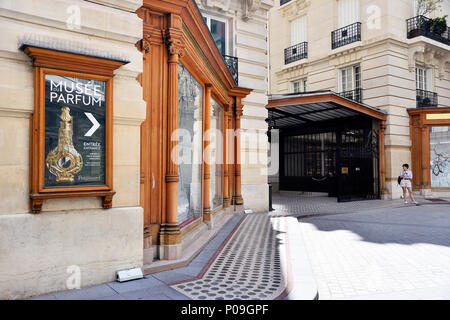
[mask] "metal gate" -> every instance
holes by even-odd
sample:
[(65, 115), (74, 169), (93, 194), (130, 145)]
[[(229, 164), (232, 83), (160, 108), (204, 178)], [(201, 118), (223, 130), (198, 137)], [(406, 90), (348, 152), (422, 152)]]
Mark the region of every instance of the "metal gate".
[(380, 199), (379, 174), (379, 144), (378, 133), (376, 130), (352, 129), (341, 131), (338, 137), (336, 160), (337, 164), (337, 192), (338, 202), (342, 202), (359, 200)]

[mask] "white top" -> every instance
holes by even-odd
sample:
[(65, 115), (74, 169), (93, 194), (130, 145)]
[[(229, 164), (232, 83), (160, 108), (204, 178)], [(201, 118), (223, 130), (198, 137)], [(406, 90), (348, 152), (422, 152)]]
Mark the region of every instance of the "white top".
[(413, 178), (413, 174), (412, 174), (411, 170), (402, 170), (400, 174), (401, 177), (406, 178), (412, 179)]

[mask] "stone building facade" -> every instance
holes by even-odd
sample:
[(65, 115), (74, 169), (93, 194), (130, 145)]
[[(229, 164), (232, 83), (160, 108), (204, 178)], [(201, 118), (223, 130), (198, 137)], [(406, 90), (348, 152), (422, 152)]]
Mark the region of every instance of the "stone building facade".
[(268, 112), (264, 108), (267, 103), (268, 63), (268, 10), (273, 7), (274, 0), (251, 0), (247, 1), (227, 0), (196, 0), (204, 17), (226, 23), (225, 39), (226, 37), (225, 54), (237, 57), (239, 61), (239, 86), (253, 89), (251, 94), (243, 99), (244, 107), (243, 115), (241, 119), (241, 127), (243, 136), (241, 148), (242, 170), (242, 192), (245, 207), (254, 211), (261, 212), (268, 210), (268, 190), (266, 169), (268, 160), (267, 155), (268, 146), (266, 132), (268, 127), (265, 121)]
[[(260, 212), (268, 209), (267, 175), (264, 171), (268, 145), (266, 136), (267, 68), (267, 12), (274, 3), (267, 1), (121, 0), (17, 0), (0, 0), (0, 23), (2, 27), (0, 61), (2, 99), (0, 103), (0, 175), (4, 181), (0, 187), (0, 299), (16, 299), (115, 280), (116, 271), (138, 267), (148, 272), (175, 267), (189, 260), (231, 215), (247, 208)], [(212, 126), (249, 131), (260, 129), (264, 136), (258, 143), (244, 144), (237, 154), (244, 158), (256, 154), (260, 159), (252, 164), (214, 166), (202, 160), (195, 170), (178, 166), (172, 161), (168, 150), (176, 144), (171, 138), (178, 125), (208, 131)], [(83, 154), (83, 162), (79, 158), (80, 143), (88, 140), (96, 129), (105, 133), (105, 155), (98, 160), (105, 165), (105, 186), (87, 182), (81, 187), (72, 184), (80, 168), (95, 167), (96, 156)], [(104, 121), (96, 121), (97, 113), (81, 112), (74, 95), (78, 90), (110, 108)], [(208, 145), (200, 137), (194, 155), (214, 156), (237, 147), (239, 137), (233, 136), (206, 153)], [(221, 40), (214, 37), (210, 19), (226, 23), (226, 52), (220, 52)], [(54, 89), (61, 94), (62, 87), (51, 80), (57, 78), (73, 84), (66, 89), (67, 95), (53, 104), (46, 91)], [(227, 59), (221, 55), (237, 57), (239, 72), (235, 79)], [(61, 111), (47, 119), (47, 108), (55, 108), (61, 101)], [(51, 160), (47, 143), (51, 144), (59, 158)], [(105, 95), (96, 96), (98, 89), (106, 83)], [(180, 184), (185, 179), (193, 179), (187, 185)], [(76, 120), (76, 111), (85, 118)], [(49, 125), (51, 118), (55, 128)], [(77, 128), (83, 128), (82, 136)]]
[[(2, 0), (0, 4), (1, 46), (1, 67), (0, 138), (0, 175), (3, 181), (0, 188), (0, 298), (13, 299), (66, 289), (67, 277), (81, 275), (80, 281), (82, 286), (113, 280), (117, 270), (139, 267), (143, 264), (142, 238), (142, 209), (139, 205), (139, 156), (140, 124), (145, 118), (145, 103), (142, 97), (142, 90), (136, 78), (142, 71), (142, 57), (134, 45), (142, 38), (142, 23), (135, 12), (141, 5), (141, 1), (54, 1)], [(95, 51), (108, 57), (122, 57), (130, 62), (115, 71), (114, 80), (114, 133), (113, 171), (115, 195), (112, 201), (112, 207), (106, 213), (99, 197), (44, 200), (40, 214), (30, 214), (30, 151), (31, 117), (35, 109), (34, 71), (32, 59), (19, 49), (23, 45), (31, 45), (58, 50), (90, 54)]]
[[(419, 110), (426, 119), (426, 113), (438, 113), (442, 121), (433, 123), (442, 128), (448, 125), (447, 109), (450, 105), (450, 43), (448, 30), (435, 32), (426, 27), (427, 18), (418, 16), (416, 4), (413, 0), (388, 1), (384, 0), (326, 0), (322, 1), (292, 0), (278, 2), (270, 12), (269, 32), (270, 54), (270, 94), (285, 94), (330, 90), (351, 99), (387, 112), (385, 127), (385, 188), (382, 192), (383, 197), (398, 199), (402, 191), (396, 182), (403, 163), (410, 163), (415, 174), (414, 189), (430, 196), (449, 194), (448, 184), (439, 186), (433, 183), (433, 167), (436, 163), (424, 149), (430, 150), (428, 140), (420, 150), (419, 136), (413, 133), (415, 125), (409, 113)], [(440, 8), (430, 14), (430, 18), (450, 15), (450, 2), (443, 1)], [(424, 132), (433, 131), (428, 124)], [(272, 177), (273, 181), (277, 182), (278, 177)]]

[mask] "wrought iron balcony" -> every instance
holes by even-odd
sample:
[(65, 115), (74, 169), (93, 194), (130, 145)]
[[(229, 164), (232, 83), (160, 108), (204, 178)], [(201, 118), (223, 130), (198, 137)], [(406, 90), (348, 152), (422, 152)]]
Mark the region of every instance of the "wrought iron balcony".
[(307, 58), (308, 56), (308, 44), (307, 42), (303, 42), (287, 48), (284, 51), (285, 60), (285, 64), (288, 64), (295, 61)]
[(348, 26), (332, 31), (331, 37), (332, 45), (332, 50), (349, 44), (354, 42), (361, 41), (361, 22), (357, 22)]
[(280, 6), (281, 6), (291, 1), (292, 0), (280, 0)]
[(437, 107), (438, 105), (438, 97), (437, 93), (424, 90), (416, 89), (416, 107), (418, 108), (422, 108)]
[(423, 36), (437, 41), (445, 44), (450, 45), (450, 29), (448, 26), (446, 29), (440, 30), (438, 26), (433, 27), (431, 19), (420, 15), (406, 20), (407, 24), (407, 38), (409, 39), (414, 38), (419, 36)]
[(354, 90), (341, 92), (338, 94), (343, 97), (357, 102), (360, 103), (362, 102), (362, 90), (363, 89), (359, 88)]
[(223, 55), (223, 58), (228, 69), (234, 80), (235, 85), (238, 86), (238, 58), (233, 56), (225, 55)]

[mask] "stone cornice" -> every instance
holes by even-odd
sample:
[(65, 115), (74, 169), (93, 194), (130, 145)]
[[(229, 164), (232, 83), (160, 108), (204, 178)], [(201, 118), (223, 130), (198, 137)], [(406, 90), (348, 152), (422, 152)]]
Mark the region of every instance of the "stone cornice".
[(280, 9), (281, 12), (283, 17), (289, 20), (292, 20), (298, 17), (302, 12), (303, 11), (307, 9), (311, 3), (311, 0), (296, 0), (292, 1), (288, 4)]

